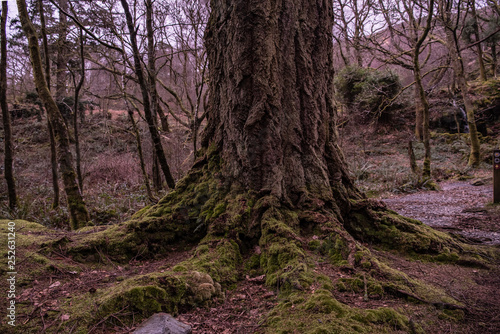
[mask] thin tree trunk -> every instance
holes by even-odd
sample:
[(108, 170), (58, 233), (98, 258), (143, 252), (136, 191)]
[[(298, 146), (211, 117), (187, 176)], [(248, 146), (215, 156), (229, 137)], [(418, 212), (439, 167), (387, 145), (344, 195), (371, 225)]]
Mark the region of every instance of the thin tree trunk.
[[(83, 178), (81, 168), (81, 157), (79, 137), (78, 117), (79, 107), (79, 94), (85, 80), (85, 68), (84, 49), (83, 32), (80, 28), (80, 44), (79, 42), (80, 50), (81, 72), (80, 79), (78, 83), (74, 82), (75, 84), (74, 100), (73, 115), (73, 122), (75, 142), (76, 166), (77, 175), (79, 187), (82, 194), (83, 194)], [(75, 82), (76, 72), (73, 78)]]
[[(59, 19), (57, 47), (56, 66), (56, 82), (55, 99), (59, 104), (64, 98), (66, 94), (66, 74), (67, 52), (66, 44), (67, 32), (67, 18), (65, 14), (61, 11), (59, 11)], [(59, 0), (59, 5), (64, 11), (68, 12), (68, 0)]]
[(68, 203), (71, 221), (71, 228), (76, 229), (85, 226), (89, 220), (89, 215), (84, 201), (76, 181), (76, 174), (73, 167), (73, 159), (70, 148), (68, 131), (62, 116), (47, 86), (44, 75), (42, 65), (36, 32), (29, 18), (25, 0), (17, 0), (19, 16), (22, 26), (28, 40), (28, 44), (35, 82), (40, 98), (44, 104), (50, 120), (53, 126), (58, 145), (58, 159)]
[(409, 140), (408, 145), (408, 153), (410, 164), (411, 169), (412, 171), (415, 175), (419, 175), (420, 171), (416, 162), (416, 158), (414, 153), (412, 140)]
[[(426, 24), (422, 33), (416, 42), (413, 51), (413, 67), (415, 83), (415, 89), (417, 90), (422, 114), (422, 137), (424, 145), (424, 158), (422, 174), (424, 178), (431, 178), (431, 154), (430, 141), (429, 118), (429, 104), (423, 85), (419, 58), (422, 45), (426, 38), (430, 30), (433, 17), (432, 15), (434, 6), (434, 1), (430, 0), (430, 4)], [(408, 14), (412, 21), (413, 22), (417, 22), (412, 13), (409, 9), (407, 14)]]
[(153, 146), (152, 159), (152, 164), (151, 169), (153, 184), (153, 186), (156, 192), (158, 192), (163, 189), (162, 188), (162, 180), (160, 172), (159, 164), (156, 152)]
[[(480, 78), (482, 81), (486, 81), (487, 79), (486, 71), (483, 58), (483, 53), (481, 43), (477, 43), (476, 48), (477, 48), (478, 58), (477, 56), (480, 72)], [(475, 0), (472, 0), (471, 5), (471, 11), (473, 22), (473, 26), (475, 38), (476, 41), (480, 41), (479, 25), (478, 24), (476, 9), (476, 4)]]
[[(418, 92), (419, 102), (421, 108), (422, 118), (422, 137), (424, 145), (424, 158), (422, 174), (424, 178), (431, 178), (431, 154), (430, 141), (429, 118), (429, 104), (424, 89), (420, 70), (420, 66), (417, 60), (414, 59), (414, 69), (415, 87)], [(418, 55), (414, 56), (418, 58)]]
[(56, 142), (54, 130), (49, 116), (47, 111), (47, 125), (50, 143), (51, 161), (51, 167), (52, 183), (53, 187), (54, 195), (52, 206), (53, 210), (54, 209), (58, 208), (60, 204), (60, 189), (59, 185), (58, 164)]
[[(419, 140), (423, 140), (423, 114), (422, 109), (423, 109), (422, 105), (420, 101), (420, 94), (417, 86), (416, 84), (414, 88), (415, 102), (415, 135), (418, 141)], [(416, 75), (417, 74), (414, 74), (414, 80)]]
[(15, 181), (13, 167), (13, 153), (12, 136), (11, 119), (7, 103), (7, 46), (6, 25), (8, 9), (8, 5), (7, 1), (2, 1), (2, 11), (0, 27), (0, 37), (1, 41), (0, 52), (0, 106), (2, 111), (2, 115), (4, 131), (4, 146), (5, 150), (4, 155), (4, 175), (7, 185), (9, 204), (9, 209), (13, 211), (17, 206), (17, 199)]
[(148, 197), (151, 201), (155, 200), (151, 190), (150, 184), (145, 164), (140, 134), (135, 120), (133, 116), (133, 112), (127, 101), (127, 107), (129, 119), (131, 123), (133, 132), (136, 139), (136, 145), (139, 158), (141, 171), (143, 176), (144, 183)]
[(137, 45), (137, 34), (127, 1), (125, 0), (120, 0), (125, 13), (131, 41), (135, 66), (135, 71), (141, 90), (143, 100), (144, 112), (151, 136), (155, 151), (158, 157), (159, 162), (167, 183), (168, 187), (172, 189), (175, 188), (175, 182), (171, 174), (165, 154), (162, 146), (161, 139), (155, 124), (154, 117), (151, 110), (151, 103), (149, 94), (141, 63), (139, 52)]
[(156, 111), (157, 110), (160, 120), (162, 129), (165, 133), (169, 133), (170, 132), (170, 128), (168, 120), (168, 117), (164, 110), (161, 107), (158, 100), (157, 107)]
[(145, 0), (146, 10), (146, 25), (148, 46), (147, 50), (148, 58), (148, 69), (149, 93), (151, 100), (151, 111), (156, 124), (157, 118), (159, 115), (159, 102), (157, 93), (157, 89), (156, 68), (155, 61), (156, 63), (155, 44), (154, 40), (153, 19), (153, 6), (151, 0)]
[(491, 47), (490, 45), (492, 55), (492, 59), (491, 66), (492, 73), (494, 77), (497, 77), (497, 60), (496, 47), (496, 43), (492, 42)]
[[(56, 144), (53, 127), (47, 114), (47, 128), (49, 136), (51, 157), (50, 155), (51, 165), (52, 186), (54, 195), (52, 206), (53, 209), (59, 207), (60, 201), (60, 195), (59, 180), (57, 162), (57, 155)], [(40, 14), (41, 28), (41, 32), (43, 44), (43, 59), (45, 67), (45, 75), (47, 86), (50, 92), (51, 83), (50, 85), (51, 79), (50, 61), (48, 55), (48, 44), (44, 12), (43, 4), (43, 0), (38, 0), (39, 10)]]
[[(121, 88), (128, 114), (136, 141), (137, 152), (139, 158), (141, 171), (143, 176), (144, 184), (146, 188), (147, 195), (151, 202), (157, 201), (152, 192), (144, 158), (142, 143), (140, 132), (136, 122), (134, 118), (133, 111), (133, 107), (139, 114), (139, 110), (133, 101), (132, 102), (128, 96), (127, 97), (125, 76), (122, 72), (121, 81)], [(122, 48), (122, 57), (124, 69), (127, 65), (124, 42), (122, 38), (120, 40)]]
[(452, 21), (452, 4), (451, 0), (440, 0), (439, 9), (442, 21), (445, 27), (446, 41), (447, 47), (450, 53), (456, 80), (459, 89), (460, 89), (465, 107), (469, 129), (469, 133), (471, 144), (471, 149), (469, 157), (468, 165), (473, 166), (478, 166), (480, 162), (480, 144), (475, 120), (474, 109), (471, 99), (469, 95), (467, 82), (465, 76), (464, 66), (459, 48), (458, 39), (456, 33), (456, 26)]

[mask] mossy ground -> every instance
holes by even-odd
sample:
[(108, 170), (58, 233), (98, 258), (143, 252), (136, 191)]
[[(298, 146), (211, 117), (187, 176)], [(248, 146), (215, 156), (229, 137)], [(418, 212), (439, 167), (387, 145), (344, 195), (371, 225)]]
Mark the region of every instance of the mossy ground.
[[(157, 204), (136, 215), (133, 220), (107, 228), (89, 227), (77, 232), (59, 232), (55, 234), (40, 225), (19, 221), (19, 246), (26, 252), (20, 256), (33, 266), (43, 265), (41, 271), (26, 272), (23, 289), (31, 293), (38, 292), (50, 307), (41, 306), (25, 295), (20, 304), (19, 311), (25, 333), (36, 333), (45, 327), (48, 334), (71, 330), (75, 333), (86, 333), (90, 331), (112, 331), (118, 328), (131, 328), (141, 320), (157, 312), (182, 313), (196, 307), (213, 307), (222, 303), (229, 290), (237, 287), (248, 274), (263, 275), (267, 289), (277, 291), (277, 301), (259, 321), (259, 331), (270, 333), (385, 333), (404, 332), (421, 333), (428, 324), (424, 321), (416, 323), (405, 313), (403, 305), (411, 304), (413, 308), (437, 313), (440, 322), (458, 322), (464, 304), (440, 287), (410, 276), (386, 263), (372, 248), (376, 247), (428, 261), (455, 263), (473, 249), (477, 255), (476, 262), (486, 264), (480, 253), (495, 257), (495, 251), (482, 251), (466, 245), (444, 233), (436, 232), (413, 220), (403, 218), (373, 202), (352, 202), (352, 220), (341, 225), (335, 214), (325, 209), (317, 209), (315, 214), (287, 209), (271, 197), (256, 198), (253, 194), (236, 196), (221, 192), (205, 171), (188, 176), (193, 183), (187, 182)], [(193, 242), (197, 246), (176, 261), (163, 266), (140, 270), (142, 260), (162, 261)], [(74, 285), (74, 280), (89, 279), (96, 271), (100, 280), (89, 288), (84, 282)], [(362, 307), (356, 303), (346, 302), (345, 295), (357, 295), (367, 304)], [(40, 287), (37, 279), (51, 272), (54, 267), (58, 269)], [(439, 305), (445, 306), (446, 312), (438, 310)], [(388, 299), (392, 302), (391, 307), (384, 304)], [(212, 190), (217, 196), (207, 196)], [(54, 286), (56, 280), (61, 284)]]

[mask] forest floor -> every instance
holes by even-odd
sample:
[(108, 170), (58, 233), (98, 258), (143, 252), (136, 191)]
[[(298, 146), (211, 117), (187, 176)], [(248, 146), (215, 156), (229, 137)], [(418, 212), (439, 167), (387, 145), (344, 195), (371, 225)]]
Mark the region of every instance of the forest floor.
[[(468, 312), (460, 319), (452, 319), (444, 313), (438, 312), (426, 306), (412, 304), (400, 299), (387, 297), (365, 300), (360, 292), (336, 292), (335, 297), (344, 304), (359, 308), (391, 307), (401, 310), (428, 333), (500, 333), (500, 266), (497, 265), (487, 270), (483, 268), (470, 268), (459, 265), (427, 263), (403, 258), (390, 253), (375, 250), (371, 250), (393, 267), (404, 272), (412, 277), (441, 288), (454, 298), (466, 305)], [(500, 246), (500, 205), (491, 205), (492, 193), (491, 178), (468, 181), (448, 181), (441, 183), (439, 191), (420, 191), (407, 194), (401, 194), (382, 199), (390, 208), (406, 216), (419, 220), (439, 230), (463, 236), (468, 243)], [(256, 333), (262, 319), (261, 315), (275, 304), (276, 294), (248, 279), (240, 283), (225, 302), (206, 310), (197, 309), (180, 316), (179, 319), (193, 326), (195, 333)], [(332, 277), (333, 281), (350, 276), (325, 262), (320, 260), (316, 263), (317, 270)], [(444, 319), (453, 321), (439, 321)]]
[(469, 181), (447, 181), (440, 184), (441, 191), (429, 191), (395, 196), (382, 199), (392, 209), (405, 216), (419, 220), (433, 228), (451, 233), (458, 233), (473, 243), (491, 245), (500, 245), (500, 205), (491, 204), (493, 196), (493, 186), (490, 178), (485, 180), (477, 179)]
[[(100, 290), (109, 288), (128, 278), (153, 272), (165, 271), (192, 255), (192, 249), (173, 249), (168, 257), (149, 261), (136, 260), (120, 265), (105, 259), (93, 264), (75, 262), (63, 252), (53, 252), (45, 256), (39, 256), (40, 247), (45, 241), (72, 237), (74, 233), (60, 228), (68, 218), (64, 203), (56, 210), (50, 209), (51, 201), (48, 143), (44, 123), (37, 123), (33, 120), (17, 120), (15, 124), (16, 148), (16, 168), (21, 205), (16, 218), (36, 222), (48, 227), (42, 229), (19, 222), (17, 257), (19, 268), (18, 330), (12, 333), (60, 333), (59, 327), (76, 316), (65, 312), (73, 297), (91, 296)], [(487, 161), (496, 137), (483, 140), (484, 162), (479, 169), (472, 170), (466, 167), (468, 144), (465, 135), (433, 134), (433, 176), (440, 186), (438, 191), (427, 190), (425, 183), (409, 171), (406, 144), (407, 133), (381, 129), (341, 134), (342, 145), (357, 186), (370, 197), (384, 200), (389, 208), (446, 232), (461, 235), (465, 241), (484, 247), (500, 247), (500, 205), (491, 205), (491, 165)], [(387, 252), (365, 244), (377, 257), (390, 266), (443, 291), (465, 306), (467, 312), (440, 310), (434, 306), (384, 294), (364, 299), (363, 291), (353, 288), (333, 290), (336, 300), (352, 307), (367, 309), (386, 307), (394, 308), (428, 333), (500, 333), (500, 264), (491, 262), (488, 268), (455, 264), (438, 264)], [(101, 119), (96, 115), (87, 120), (82, 136), (84, 159), (85, 194), (96, 228), (128, 219), (133, 213), (148, 203), (142, 183), (133, 141), (125, 118)], [(227, 288), (225, 300), (214, 301), (210, 307), (179, 311), (178, 319), (192, 326), (194, 334), (233, 334), (259, 333), (265, 331), (263, 325), (268, 314), (283, 298), (275, 288), (264, 285), (261, 275), (250, 277), (243, 274), (243, 262), (240, 282)], [(176, 178), (180, 178), (189, 165), (189, 144), (180, 130), (164, 136)], [(317, 271), (330, 277), (335, 285), (342, 280), (356, 278), (353, 273), (332, 265), (324, 256), (311, 252)], [(116, 313), (90, 328), (88, 333), (131, 333), (140, 323), (126, 324), (115, 321), (120, 315)], [(13, 219), (5, 213), (6, 199), (1, 195), (0, 218)], [(415, 143), (415, 153), (420, 164), (423, 156), (422, 144)], [(148, 153), (152, 145), (145, 141), (145, 149)], [(7, 299), (1, 298), (0, 305), (2, 310)], [(0, 288), (4, 292), (6, 282), (1, 281)], [(5, 193), (2, 182), (0, 192)]]

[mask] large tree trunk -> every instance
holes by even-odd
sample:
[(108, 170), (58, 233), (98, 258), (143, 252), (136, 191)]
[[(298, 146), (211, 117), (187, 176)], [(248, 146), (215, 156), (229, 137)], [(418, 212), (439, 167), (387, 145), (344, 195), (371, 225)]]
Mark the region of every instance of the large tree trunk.
[(14, 210), (17, 205), (17, 200), (15, 182), (13, 170), (13, 151), (12, 138), (11, 119), (7, 103), (6, 95), (7, 85), (7, 46), (6, 27), (8, 7), (7, 1), (2, 1), (2, 12), (0, 24), (0, 37), (1, 41), (0, 52), (0, 106), (2, 114), (4, 133), (4, 146), (5, 150), (4, 155), (4, 175), (7, 185), (9, 204), (9, 209)]
[(53, 128), (57, 143), (59, 167), (62, 175), (65, 191), (67, 198), (71, 222), (71, 228), (76, 229), (85, 226), (89, 220), (89, 215), (84, 201), (76, 181), (76, 174), (73, 165), (73, 158), (70, 150), (68, 129), (60, 112), (47, 86), (43, 71), (37, 35), (28, 14), (25, 0), (17, 0), (20, 22), (27, 38), (35, 83), (39, 95), (44, 105)]
[(206, 36), (210, 70), (210, 81), (208, 121), (202, 144), (205, 148), (214, 144), (221, 153), (221, 157), (224, 162), (222, 171), (224, 180), (231, 183), (241, 183), (245, 189), (272, 195), (287, 203), (297, 205), (310, 196), (332, 200), (342, 207), (348, 207), (348, 197), (361, 198), (347, 174), (343, 157), (336, 143), (335, 112), (332, 99), (333, 86), (332, 45), (332, 9), (328, 1), (291, 1), (277, 2), (261, 1), (212, 2), (212, 15)]

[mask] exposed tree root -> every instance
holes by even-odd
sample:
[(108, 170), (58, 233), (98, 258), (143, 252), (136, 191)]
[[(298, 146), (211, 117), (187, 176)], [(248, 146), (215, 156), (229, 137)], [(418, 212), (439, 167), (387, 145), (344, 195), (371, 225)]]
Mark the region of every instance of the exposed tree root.
[[(215, 298), (224, 298), (223, 289), (240, 280), (242, 257), (251, 258), (245, 262), (265, 275), (266, 284), (279, 290), (284, 299), (271, 314), (264, 326), (271, 328), (291, 326), (290, 320), (284, 315), (288, 312), (299, 312), (296, 316), (306, 319), (314, 314), (321, 314), (337, 324), (327, 328), (342, 328), (352, 321), (364, 332), (388, 325), (405, 330), (410, 330), (409, 320), (393, 310), (385, 309), (364, 311), (351, 308), (335, 300), (332, 294), (333, 284), (330, 278), (316, 272), (309, 251), (317, 251), (327, 257), (331, 263), (364, 279), (345, 284), (360, 284), (370, 293), (389, 293), (444, 309), (466, 310), (460, 303), (440, 292), (435, 291), (380, 262), (361, 242), (416, 255), (435, 261), (453, 262), (472, 260), (464, 255), (473, 251), (472, 247), (446, 234), (435, 231), (417, 221), (399, 216), (379, 202), (368, 200), (351, 201), (348, 213), (342, 218), (335, 206), (323, 199), (311, 198), (304, 200), (300, 208), (293, 208), (273, 196), (242, 192), (236, 185), (227, 185), (213, 176), (217, 174), (218, 159), (202, 159), (185, 179), (180, 182), (176, 190), (154, 205), (138, 212), (131, 221), (96, 232), (88, 233), (91, 228), (72, 235), (69, 240), (60, 240), (46, 244), (48, 250), (56, 248), (64, 251), (80, 261), (98, 261), (100, 251), (115, 261), (127, 261), (133, 258), (150, 258), (167, 255), (173, 245), (199, 243), (191, 259), (178, 264), (169, 271), (130, 278), (112, 289), (98, 292), (91, 300), (97, 304), (97, 310), (88, 325), (96, 324), (96, 320), (117, 312), (129, 305), (134, 316), (147, 317), (156, 312), (165, 311), (175, 314), (181, 310), (198, 305), (207, 305)], [(76, 300), (68, 312), (73, 313), (89, 302), (87, 296), (80, 301)], [(486, 262), (480, 256), (471, 259), (480, 263)]]
[(429, 304), (434, 306), (438, 309), (458, 310), (462, 310), (466, 312), (470, 312), (466, 307), (455, 304), (448, 303), (444, 302), (431, 302), (424, 299), (412, 293), (395, 288), (391, 285), (387, 285), (383, 287), (385, 291), (399, 297), (410, 298), (418, 301), (425, 304)]

